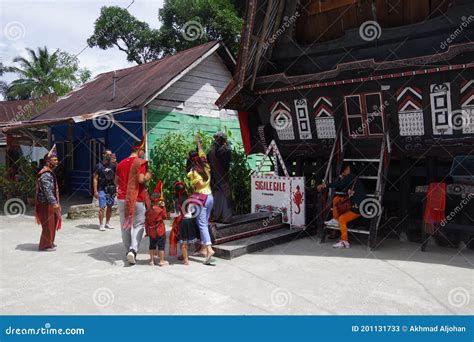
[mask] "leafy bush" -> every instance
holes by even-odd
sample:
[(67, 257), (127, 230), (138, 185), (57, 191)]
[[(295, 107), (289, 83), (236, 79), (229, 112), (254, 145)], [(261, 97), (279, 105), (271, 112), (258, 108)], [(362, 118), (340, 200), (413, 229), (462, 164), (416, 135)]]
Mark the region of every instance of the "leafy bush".
[(25, 200), (28, 198), (34, 198), (36, 187), (36, 178), (37, 172), (35, 167), (31, 163), (31, 159), (21, 156), (15, 164), (17, 172), (16, 173), (22, 178), (19, 180), (12, 180), (11, 177), (5, 167), (0, 167), (0, 192), (3, 198), (10, 197), (18, 197)]
[[(177, 181), (181, 181), (187, 184), (188, 189), (192, 189), (186, 174), (186, 162), (188, 153), (196, 148), (193, 140), (194, 134), (174, 133), (170, 132), (155, 141), (150, 156), (150, 168), (153, 174), (149, 187), (150, 194), (160, 179), (163, 181), (163, 193), (168, 209), (173, 201), (172, 185)], [(250, 209), (250, 175), (251, 171), (248, 162), (247, 157), (244, 152), (241, 144), (234, 142), (230, 132), (227, 132), (232, 148), (232, 160), (230, 170), (230, 177), (234, 207), (234, 214), (241, 214), (248, 213)], [(203, 149), (206, 153), (211, 149), (213, 138), (209, 133), (198, 132), (201, 137)]]

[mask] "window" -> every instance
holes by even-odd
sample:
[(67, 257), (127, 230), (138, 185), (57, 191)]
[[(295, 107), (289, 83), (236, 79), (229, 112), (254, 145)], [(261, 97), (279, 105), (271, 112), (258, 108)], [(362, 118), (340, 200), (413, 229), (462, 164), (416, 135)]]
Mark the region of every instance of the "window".
[(345, 96), (345, 107), (347, 124), (347, 128), (350, 136), (354, 138), (360, 137), (377, 136), (383, 135), (384, 131), (384, 118), (383, 120), (384, 107), (382, 103), (382, 98), (381, 93), (376, 93), (358, 94)]

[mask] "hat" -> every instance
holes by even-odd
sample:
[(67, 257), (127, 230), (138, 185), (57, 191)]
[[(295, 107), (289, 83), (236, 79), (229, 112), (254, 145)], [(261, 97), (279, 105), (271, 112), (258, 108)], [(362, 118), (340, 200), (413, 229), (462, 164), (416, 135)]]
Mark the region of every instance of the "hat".
[(145, 150), (146, 135), (144, 135), (141, 140), (139, 144), (135, 144), (132, 148), (133, 151)]
[(151, 196), (152, 199), (156, 200), (160, 200), (160, 201), (164, 200), (163, 195), (162, 189), (163, 185), (162, 180), (159, 180)]
[(55, 143), (49, 152), (48, 152), (44, 158), (45, 161), (48, 161), (54, 159), (58, 159), (56, 144)]

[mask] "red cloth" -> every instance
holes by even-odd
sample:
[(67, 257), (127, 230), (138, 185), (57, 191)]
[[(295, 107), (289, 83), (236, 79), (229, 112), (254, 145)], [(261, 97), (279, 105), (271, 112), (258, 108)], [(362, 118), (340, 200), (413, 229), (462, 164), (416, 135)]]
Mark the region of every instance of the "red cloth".
[(424, 222), (427, 224), (439, 224), (445, 219), (446, 199), (446, 183), (431, 183), (428, 190), (424, 218)]
[(164, 221), (167, 217), (166, 207), (160, 207), (157, 205), (152, 205), (150, 209), (146, 211), (145, 224), (146, 234), (151, 238), (155, 239), (155, 238), (164, 236), (166, 233)]
[[(137, 157), (130, 157), (123, 160), (119, 163), (117, 167), (116, 174), (118, 178), (119, 183), (118, 187), (117, 198), (121, 200), (125, 200), (126, 196), (130, 172), (133, 162)], [(138, 194), (136, 201), (141, 202), (145, 202), (145, 185), (140, 183)], [(147, 170), (147, 163), (143, 163), (139, 169), (138, 174), (146, 174)]]
[(180, 224), (184, 217), (184, 216), (185, 215), (181, 214), (179, 216), (175, 218), (172, 225), (172, 229), (169, 238), (169, 255), (172, 256), (176, 256), (177, 254), (177, 248), (178, 240), (180, 229)]
[(56, 231), (60, 229), (61, 217), (58, 209), (46, 203), (38, 203), (36, 207), (37, 207), (37, 217), (42, 227), (42, 231), (39, 246), (39, 250), (43, 250), (54, 247), (54, 243)]
[(136, 202), (144, 202), (148, 195), (146, 191), (145, 185), (139, 183), (139, 174), (146, 174), (147, 161), (140, 158), (135, 157), (132, 161), (128, 173), (128, 181), (126, 187), (125, 206), (124, 221), (122, 227), (123, 229), (127, 230), (131, 229), (135, 214)]
[(238, 116), (240, 128), (244, 150), (246, 154), (250, 154), (251, 150), (251, 142), (249, 126), (248, 121), (248, 112), (246, 112), (238, 111)]

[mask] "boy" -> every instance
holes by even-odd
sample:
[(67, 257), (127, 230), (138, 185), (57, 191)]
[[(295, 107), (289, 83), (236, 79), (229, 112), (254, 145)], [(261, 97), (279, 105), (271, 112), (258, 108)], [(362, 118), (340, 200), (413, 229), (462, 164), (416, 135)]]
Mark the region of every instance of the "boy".
[(155, 265), (156, 249), (158, 248), (159, 261), (158, 266), (163, 266), (169, 263), (165, 259), (165, 249), (166, 233), (164, 221), (167, 217), (167, 213), (164, 201), (162, 195), (162, 183), (160, 180), (150, 198), (150, 204), (147, 208), (145, 220), (145, 225), (146, 233), (150, 239), (149, 249), (150, 257), (149, 265), (153, 266)]

